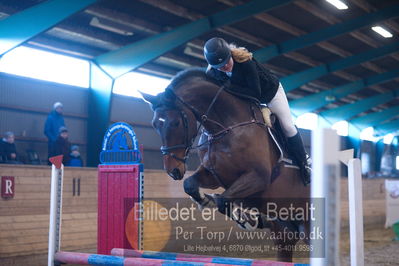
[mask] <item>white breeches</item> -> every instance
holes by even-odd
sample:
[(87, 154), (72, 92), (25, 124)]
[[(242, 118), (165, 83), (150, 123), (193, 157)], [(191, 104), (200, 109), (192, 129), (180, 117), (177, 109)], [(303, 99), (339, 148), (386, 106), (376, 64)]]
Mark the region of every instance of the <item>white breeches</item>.
[(270, 109), (278, 118), (281, 126), (286, 137), (291, 137), (297, 134), (297, 130), (293, 122), (288, 102), (286, 95), (282, 86), (280, 82), (276, 95), (274, 97), (267, 105)]

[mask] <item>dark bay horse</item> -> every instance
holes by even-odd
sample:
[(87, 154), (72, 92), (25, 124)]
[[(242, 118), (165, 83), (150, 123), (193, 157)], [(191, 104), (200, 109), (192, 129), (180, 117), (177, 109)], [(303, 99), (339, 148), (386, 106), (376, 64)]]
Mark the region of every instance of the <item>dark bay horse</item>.
[[(199, 132), (198, 124), (205, 129), (208, 134), (204, 144), (198, 150), (201, 164), (191, 177), (185, 178), (184, 189), (199, 205), (208, 206), (219, 200), (226, 202), (244, 202), (246, 206), (251, 205), (252, 200), (261, 213), (268, 213), (268, 203), (277, 199), (283, 199), (278, 206), (278, 210), (286, 208), (292, 203), (305, 208), (305, 201), (309, 199), (310, 191), (309, 186), (304, 186), (302, 182), (297, 169), (284, 167), (279, 161), (280, 155), (279, 150), (272, 140), (263, 122), (262, 115), (258, 105), (234, 96), (207, 76), (202, 69), (189, 69), (179, 73), (164, 92), (155, 96), (143, 94), (144, 99), (151, 104), (154, 111), (153, 126), (161, 137), (163, 146), (161, 150), (164, 155), (164, 168), (171, 177), (176, 180), (182, 179), (186, 171), (185, 161), (196, 137)], [(309, 235), (309, 221), (272, 219), (258, 228), (268, 228), (276, 233), (288, 230), (292, 232), (300, 232), (307, 236)], [(299, 239), (295, 237), (291, 239), (275, 239), (275, 244), (282, 248), (278, 249), (278, 259), (284, 261), (292, 261), (292, 248)], [(211, 198), (200, 193), (200, 188), (216, 189), (222, 187), (226, 190), (216, 198)], [(279, 176), (275, 179), (271, 178), (273, 169), (277, 169)], [(232, 215), (220, 210), (223, 214)]]

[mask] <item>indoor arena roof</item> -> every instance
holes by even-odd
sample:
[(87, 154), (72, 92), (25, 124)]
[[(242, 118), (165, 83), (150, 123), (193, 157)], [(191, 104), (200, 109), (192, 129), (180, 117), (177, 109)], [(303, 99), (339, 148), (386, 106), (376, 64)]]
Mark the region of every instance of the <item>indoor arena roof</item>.
[[(347, 120), (361, 129), (372, 125), (382, 134), (393, 132), (399, 128), (399, 37), (399, 2), (395, 0), (345, 0), (348, 9), (339, 10), (325, 0), (252, 0), (206, 0), (196, 1), (174, 0), (106, 0), (102, 1), (88, 0), (75, 1), (57, 0), (0, 0), (0, 41), (17, 40), (13, 43), (0, 45), (0, 55), (21, 44), (91, 60), (100, 66), (114, 78), (133, 70), (170, 78), (179, 71), (194, 66), (206, 66), (202, 53), (203, 44), (208, 39), (215, 36), (221, 37), (240, 46), (244, 46), (254, 53), (255, 57), (278, 75), (286, 90), (293, 110), (297, 115), (307, 112), (315, 112), (332, 122)], [(377, 25), (383, 27), (394, 35), (390, 38), (384, 38), (370, 28)], [(31, 25), (36, 25), (38, 29), (32, 29)]]

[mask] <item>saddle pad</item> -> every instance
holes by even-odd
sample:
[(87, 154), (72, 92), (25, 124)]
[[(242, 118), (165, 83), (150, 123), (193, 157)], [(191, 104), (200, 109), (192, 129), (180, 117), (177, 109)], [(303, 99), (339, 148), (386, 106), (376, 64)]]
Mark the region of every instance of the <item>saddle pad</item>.
[(263, 107), (262, 109), (261, 107), (261, 110), (265, 124), (266, 124), (266, 126), (271, 128), (272, 126), (271, 116), (272, 114), (271, 110), (267, 107)]

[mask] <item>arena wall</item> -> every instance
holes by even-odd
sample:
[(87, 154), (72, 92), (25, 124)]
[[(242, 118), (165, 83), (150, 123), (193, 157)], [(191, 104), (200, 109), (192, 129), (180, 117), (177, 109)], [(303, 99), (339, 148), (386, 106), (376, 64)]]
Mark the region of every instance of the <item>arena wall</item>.
[[(0, 265), (22, 265), (24, 261), (29, 261), (29, 265), (41, 265), (45, 262), (47, 250), (51, 167), (47, 166), (28, 166), (0, 165), (0, 176), (15, 176), (15, 198), (6, 200), (0, 199)], [(62, 232), (62, 249), (66, 251), (96, 251), (97, 236), (97, 168), (75, 168), (65, 167), (64, 182)], [(376, 226), (383, 227), (385, 218), (385, 197), (383, 189), (383, 179), (363, 179), (364, 219), (366, 227)], [(144, 180), (144, 199), (159, 198), (186, 198), (182, 188), (182, 181), (174, 181), (161, 170), (146, 170)], [(156, 224), (144, 224), (144, 247), (148, 250), (160, 248), (161, 238), (171, 235)], [(348, 226), (347, 180), (343, 178), (341, 182), (342, 192), (341, 196), (342, 200), (342, 226), (345, 230)], [(79, 179), (80, 185), (80, 196), (76, 186)], [(75, 196), (73, 196), (73, 180), (75, 180)], [(221, 223), (216, 226), (225, 227), (226, 223)]]
[[(85, 163), (86, 157), (88, 105), (88, 89), (84, 88), (65, 85), (2, 73), (0, 73), (0, 119), (0, 135), (7, 131), (13, 131), (16, 139), (17, 154), (23, 162), (27, 162), (27, 150), (36, 151), (40, 158), (42, 164), (47, 164), (47, 140), (43, 132), (45, 121), (55, 102), (59, 101), (64, 104), (64, 116), (66, 125), (69, 130), (69, 138), (72, 144), (79, 145)], [(139, 142), (144, 148), (144, 156), (147, 169), (163, 169), (162, 158), (159, 149), (161, 145), (160, 139), (151, 125), (153, 113), (148, 104), (141, 99), (113, 94), (110, 123), (122, 121), (128, 123), (133, 126)], [(199, 159), (193, 155), (188, 162), (189, 168), (193, 170)], [(104, 135), (105, 131), (98, 134)]]
[[(66, 125), (69, 129), (69, 138), (72, 143), (80, 146), (82, 157), (85, 161), (86, 156), (88, 105), (88, 89), (18, 76), (4, 73), (0, 73), (0, 117), (0, 135), (7, 131), (13, 131), (16, 137), (17, 152), (22, 161), (26, 161), (27, 150), (37, 151), (42, 164), (47, 164), (47, 140), (43, 132), (44, 124), (48, 114), (51, 110), (54, 103), (60, 100), (64, 105), (64, 115)], [(153, 113), (148, 104), (141, 99), (113, 94), (111, 108), (110, 123), (121, 121), (132, 125), (140, 143), (144, 148), (144, 159), (147, 169), (163, 169), (162, 158), (159, 149), (161, 142), (159, 137), (151, 125)], [(310, 151), (310, 131), (300, 129), (307, 150)], [(194, 151), (188, 162), (189, 170), (194, 170), (199, 161)], [(348, 146), (345, 141), (341, 141), (343, 149)], [(98, 134), (104, 135), (105, 131)]]

